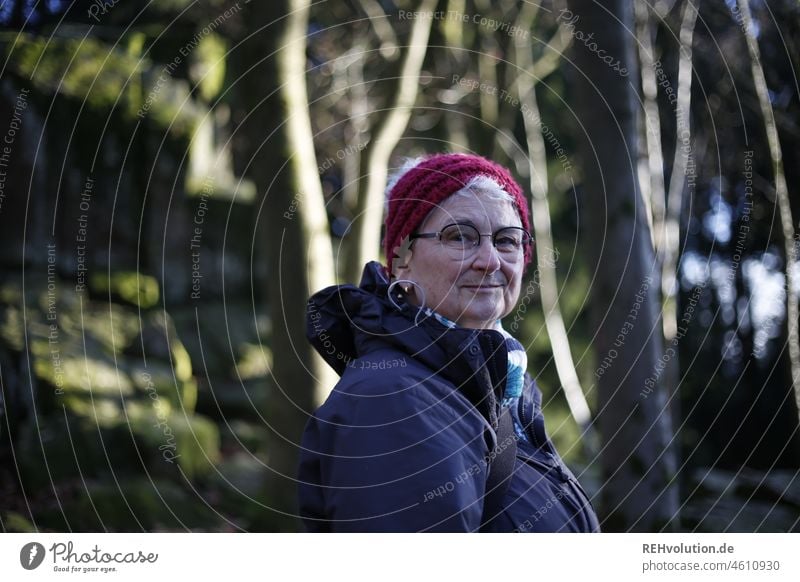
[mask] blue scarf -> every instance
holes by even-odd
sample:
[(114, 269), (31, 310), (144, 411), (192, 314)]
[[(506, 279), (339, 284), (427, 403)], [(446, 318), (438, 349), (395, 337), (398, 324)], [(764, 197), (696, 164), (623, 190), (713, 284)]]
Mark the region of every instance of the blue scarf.
[[(507, 373), (506, 384), (500, 407), (512, 407), (517, 405), (522, 394), (524, 383), (524, 376), (527, 369), (527, 354), (521, 343), (503, 328), (501, 322), (497, 320), (494, 330), (501, 332), (505, 339), (505, 346), (507, 350)], [(431, 316), (447, 327), (452, 328), (459, 327), (455, 323), (427, 307), (422, 310), (426, 315)], [(514, 429), (518, 437), (527, 441), (525, 434), (514, 415)]]

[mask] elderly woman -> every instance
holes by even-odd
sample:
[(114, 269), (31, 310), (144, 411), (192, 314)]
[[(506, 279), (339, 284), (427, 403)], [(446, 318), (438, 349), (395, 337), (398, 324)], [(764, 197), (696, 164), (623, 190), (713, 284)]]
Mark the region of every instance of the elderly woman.
[(388, 269), (373, 261), (366, 266), (360, 287), (345, 285), (325, 289), (309, 299), (308, 334), (310, 341), (341, 377), (331, 395), (310, 420), (303, 438), (299, 478), (300, 515), (310, 531), (480, 531), (597, 532), (599, 524), (586, 494), (556, 452), (545, 431), (539, 390), (526, 372), (527, 362), (524, 348), (502, 328), (500, 320), (512, 311), (519, 297), (523, 272), (533, 253), (527, 207), (522, 191), (506, 169), (477, 155), (437, 154), (407, 166), (390, 186), (384, 243)]

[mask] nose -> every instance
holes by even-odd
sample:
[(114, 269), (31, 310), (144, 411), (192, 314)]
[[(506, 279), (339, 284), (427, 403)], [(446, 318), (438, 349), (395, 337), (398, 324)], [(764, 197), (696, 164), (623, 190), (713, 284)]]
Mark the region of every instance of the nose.
[(472, 268), (492, 273), (500, 269), (501, 265), (499, 254), (491, 239), (485, 240), (482, 237), (480, 243), (475, 252), (472, 263)]

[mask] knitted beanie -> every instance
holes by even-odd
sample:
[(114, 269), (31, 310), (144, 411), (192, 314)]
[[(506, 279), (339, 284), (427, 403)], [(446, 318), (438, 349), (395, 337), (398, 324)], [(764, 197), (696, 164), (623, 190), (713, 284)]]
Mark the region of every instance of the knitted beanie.
[[(466, 186), (473, 177), (484, 176), (495, 181), (507, 193), (512, 197), (524, 229), (530, 230), (527, 203), (521, 189), (507, 169), (491, 161), (476, 155), (458, 153), (436, 154), (426, 158), (406, 172), (388, 191), (388, 210), (385, 222), (384, 249), (390, 275), (396, 249), (401, 245), (403, 240), (417, 229), (429, 212), (444, 200)], [(532, 251), (530, 245), (525, 250), (525, 264), (530, 263)]]

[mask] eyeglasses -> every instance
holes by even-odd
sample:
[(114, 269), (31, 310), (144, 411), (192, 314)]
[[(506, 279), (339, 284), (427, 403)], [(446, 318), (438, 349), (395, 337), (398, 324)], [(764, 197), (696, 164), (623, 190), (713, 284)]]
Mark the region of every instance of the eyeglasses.
[(457, 223), (444, 226), (441, 231), (430, 233), (418, 233), (410, 235), (411, 240), (422, 238), (437, 238), (442, 244), (447, 249), (456, 257), (465, 259), (475, 254), (481, 243), (481, 237), (490, 237), (493, 245), (506, 260), (515, 260), (521, 255), (526, 246), (532, 242), (532, 238), (529, 232), (520, 227), (508, 227), (502, 228), (491, 234), (481, 234), (476, 227), (470, 224)]

